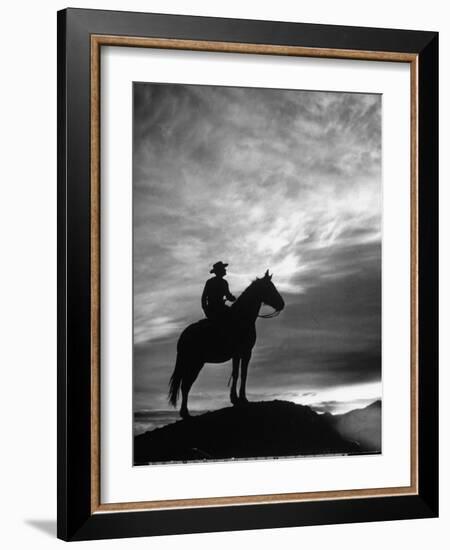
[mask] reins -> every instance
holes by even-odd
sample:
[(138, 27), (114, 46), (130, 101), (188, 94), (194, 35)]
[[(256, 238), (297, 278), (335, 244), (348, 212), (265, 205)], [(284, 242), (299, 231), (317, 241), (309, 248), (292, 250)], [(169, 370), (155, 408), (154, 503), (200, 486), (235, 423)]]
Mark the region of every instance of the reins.
[(280, 314), (281, 310), (274, 310), (273, 312), (268, 314), (263, 315), (259, 315), (258, 313), (258, 317), (261, 318), (267, 319), (276, 317), (277, 316)]

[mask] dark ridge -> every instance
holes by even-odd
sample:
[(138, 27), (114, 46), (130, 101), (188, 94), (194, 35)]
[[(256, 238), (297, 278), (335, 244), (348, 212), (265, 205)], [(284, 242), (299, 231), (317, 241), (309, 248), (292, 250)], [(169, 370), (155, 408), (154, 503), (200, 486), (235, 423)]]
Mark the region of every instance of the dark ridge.
[(355, 440), (360, 444), (361, 450), (368, 452), (381, 452), (382, 441), (381, 440), (382, 420), (381, 416), (382, 412), (382, 405), (380, 399), (361, 409), (356, 409), (345, 414), (339, 415), (331, 416), (330, 421), (343, 438)]
[(344, 439), (324, 416), (318, 414), (308, 407), (284, 401), (255, 402), (226, 408), (196, 416), (139, 435), (134, 438), (134, 464), (138, 465), (159, 462), (202, 460), (204, 461), (230, 459), (286, 457), (293, 456), (351, 454), (360, 453), (361, 449), (358, 443)]

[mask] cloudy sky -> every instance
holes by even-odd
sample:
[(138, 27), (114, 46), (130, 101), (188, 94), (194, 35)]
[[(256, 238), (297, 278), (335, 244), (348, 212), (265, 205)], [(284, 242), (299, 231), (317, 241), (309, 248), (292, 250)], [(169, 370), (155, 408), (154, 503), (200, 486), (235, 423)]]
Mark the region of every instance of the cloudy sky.
[[(202, 317), (200, 297), (212, 263), (221, 260), (229, 263), (228, 278), (232, 293), (238, 296), (256, 276), (262, 276), (267, 268), (274, 274), (273, 281), (287, 304), (279, 318), (257, 320), (258, 337), (249, 369), (247, 388), (249, 399), (285, 399), (314, 406), (318, 411), (342, 412), (367, 404), (381, 396), (381, 99), (379, 95), (144, 83), (134, 83), (134, 120), (133, 167), (134, 203), (134, 410), (167, 410), (167, 385), (174, 366), (177, 338), (184, 327)], [(190, 409), (202, 410), (227, 405), (231, 363), (205, 366), (190, 394)]]

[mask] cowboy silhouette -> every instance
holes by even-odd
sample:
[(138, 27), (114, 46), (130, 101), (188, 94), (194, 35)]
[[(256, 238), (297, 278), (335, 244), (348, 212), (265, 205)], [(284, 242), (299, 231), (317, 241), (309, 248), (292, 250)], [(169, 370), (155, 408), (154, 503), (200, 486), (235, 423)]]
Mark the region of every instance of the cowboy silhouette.
[(201, 301), (202, 308), (207, 318), (211, 320), (222, 320), (228, 314), (228, 307), (225, 303), (227, 300), (233, 303), (236, 299), (230, 292), (228, 283), (224, 278), (228, 264), (219, 261), (213, 265), (213, 268), (209, 271), (216, 275), (207, 280), (202, 294)]

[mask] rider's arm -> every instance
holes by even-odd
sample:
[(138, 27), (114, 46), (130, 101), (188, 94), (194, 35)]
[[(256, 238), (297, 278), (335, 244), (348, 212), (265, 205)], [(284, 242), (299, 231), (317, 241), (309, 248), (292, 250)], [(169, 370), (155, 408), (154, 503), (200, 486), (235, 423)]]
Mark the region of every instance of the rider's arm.
[(225, 281), (226, 285), (226, 289), (225, 296), (227, 300), (233, 302), (236, 300), (235, 296), (231, 294), (229, 288), (228, 283), (229, 282)]
[(207, 285), (206, 283), (201, 297), (201, 302), (202, 308), (206, 313), (207, 305)]

